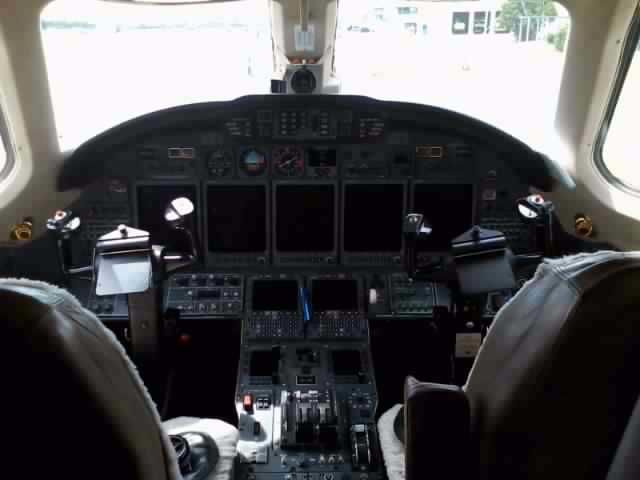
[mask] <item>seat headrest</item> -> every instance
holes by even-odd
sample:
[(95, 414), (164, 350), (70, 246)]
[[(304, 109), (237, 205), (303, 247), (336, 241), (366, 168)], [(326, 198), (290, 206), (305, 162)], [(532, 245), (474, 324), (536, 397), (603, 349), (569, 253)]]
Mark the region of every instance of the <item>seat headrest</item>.
[(45, 283), (26, 280), (2, 279), (0, 285), (0, 373), (7, 387), (0, 396), (0, 411), (3, 418), (2, 426), (17, 425), (4, 432), (13, 435), (9, 451), (3, 451), (3, 458), (12, 459), (13, 466), (28, 466), (29, 478), (45, 477), (110, 479), (117, 478), (170, 480), (179, 478), (175, 455), (168, 439), (161, 427), (160, 418), (135, 368), (114, 335), (90, 312), (65, 290)]
[(535, 276), (496, 316), (470, 374), (466, 388), (472, 411), (473, 431), (479, 447), (482, 478), (604, 478), (628, 421), (640, 390), (636, 367), (640, 362), (640, 253), (601, 252), (547, 261), (539, 268)]

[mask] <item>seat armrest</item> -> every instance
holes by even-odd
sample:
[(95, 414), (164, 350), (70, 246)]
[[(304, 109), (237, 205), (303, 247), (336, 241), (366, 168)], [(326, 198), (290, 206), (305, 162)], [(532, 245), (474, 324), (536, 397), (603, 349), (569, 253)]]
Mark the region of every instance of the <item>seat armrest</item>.
[(458, 386), (418, 382), (414, 377), (407, 377), (405, 384), (405, 396), (404, 416), (406, 480), (427, 479), (432, 480), (458, 478), (467, 478), (470, 465), (470, 409), (466, 393)]

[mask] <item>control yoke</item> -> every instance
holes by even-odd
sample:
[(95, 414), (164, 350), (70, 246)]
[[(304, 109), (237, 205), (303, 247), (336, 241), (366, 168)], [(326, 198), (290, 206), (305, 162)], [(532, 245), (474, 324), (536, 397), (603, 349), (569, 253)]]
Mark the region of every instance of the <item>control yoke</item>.
[(194, 205), (189, 199), (183, 197), (172, 200), (165, 209), (164, 217), (169, 227), (183, 234), (189, 248), (184, 252), (170, 252), (163, 246), (152, 245), (150, 232), (123, 225), (100, 237), (95, 245), (92, 265), (76, 268), (72, 267), (71, 238), (78, 231), (81, 224), (80, 218), (69, 210), (59, 211), (47, 222), (47, 228), (55, 239), (61, 271), (67, 281), (80, 274), (90, 272), (97, 296), (126, 294), (128, 299), (129, 317), (129, 329), (134, 357), (144, 363), (151, 363), (158, 359), (160, 347), (160, 326), (162, 294), (159, 290), (168, 273), (191, 265), (197, 261), (198, 255), (193, 229)]
[(161, 259), (164, 274), (169, 273), (191, 265), (197, 261), (198, 253), (197, 251), (196, 240), (193, 234), (194, 228), (193, 221), (194, 205), (190, 200), (184, 197), (181, 197), (174, 200), (166, 207), (164, 217), (169, 226), (175, 230), (181, 232), (187, 240), (189, 247), (188, 252), (162, 252)]
[(555, 256), (555, 250), (554, 245), (555, 239), (553, 233), (553, 213), (555, 209), (554, 204), (550, 201), (546, 201), (541, 195), (535, 194), (518, 200), (517, 206), (520, 217), (524, 223), (534, 224), (543, 237), (544, 241), (543, 255), (547, 257), (551, 257)]
[(412, 213), (406, 216), (403, 225), (403, 233), (405, 241), (405, 252), (404, 256), (405, 270), (411, 280), (415, 279), (417, 272), (417, 243), (418, 239), (428, 237), (432, 232), (432, 228), (430, 224), (425, 221), (424, 215)]
[(71, 239), (74, 234), (78, 232), (81, 226), (81, 219), (70, 210), (60, 210), (55, 213), (53, 217), (47, 220), (46, 228), (52, 235), (55, 241), (59, 265), (63, 275), (66, 280), (71, 276), (93, 271), (92, 265), (78, 268), (72, 268), (72, 260)]
[[(502, 232), (484, 229), (479, 226), (475, 226), (458, 237), (453, 239), (451, 243), (451, 251), (458, 288), (463, 295), (476, 295), (504, 289), (514, 288), (516, 284), (511, 264), (513, 256), (508, 247), (506, 238)], [(430, 273), (425, 268), (419, 269), (417, 258), (417, 244), (418, 240), (432, 234), (433, 230), (422, 214), (411, 213), (406, 216), (403, 227), (403, 231), (405, 242), (405, 252), (404, 259), (406, 272), (411, 282)], [(452, 279), (454, 271), (450, 272)]]

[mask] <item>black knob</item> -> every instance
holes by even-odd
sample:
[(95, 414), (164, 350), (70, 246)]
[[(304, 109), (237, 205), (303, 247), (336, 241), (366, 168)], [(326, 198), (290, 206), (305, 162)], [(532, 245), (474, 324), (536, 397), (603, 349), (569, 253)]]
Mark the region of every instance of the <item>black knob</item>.
[(178, 461), (181, 473), (184, 474), (190, 473), (192, 470), (191, 459), (191, 450), (189, 444), (185, 438), (181, 436), (177, 435), (171, 435), (170, 438), (173, 447), (174, 447)]

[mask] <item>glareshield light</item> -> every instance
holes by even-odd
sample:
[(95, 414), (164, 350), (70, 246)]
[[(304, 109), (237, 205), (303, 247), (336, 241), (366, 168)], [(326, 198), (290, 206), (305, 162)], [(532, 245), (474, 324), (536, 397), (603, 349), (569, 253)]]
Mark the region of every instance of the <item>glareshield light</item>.
[(172, 201), (167, 207), (165, 214), (165, 218), (168, 222), (172, 223), (177, 222), (181, 220), (185, 217), (193, 213), (194, 209), (194, 205), (188, 198), (184, 197), (180, 197)]

